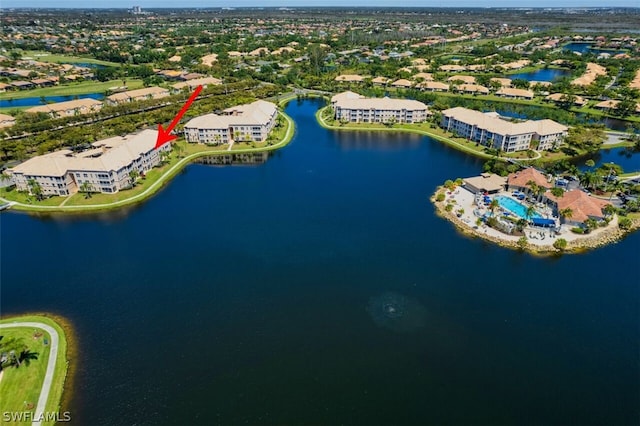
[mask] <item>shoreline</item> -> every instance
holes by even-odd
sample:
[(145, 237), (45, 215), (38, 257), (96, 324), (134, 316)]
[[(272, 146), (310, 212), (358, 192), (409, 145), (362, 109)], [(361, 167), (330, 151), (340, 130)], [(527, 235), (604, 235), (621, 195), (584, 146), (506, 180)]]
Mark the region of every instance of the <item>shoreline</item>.
[(17, 202), (1, 197), (0, 201), (11, 203), (12, 205), (9, 211), (15, 211), (29, 213), (71, 213), (75, 214), (94, 213), (102, 212), (132, 206), (145, 201), (160, 191), (160, 189), (188, 165), (198, 158), (209, 156), (217, 156), (241, 154), (250, 154), (264, 152), (274, 151), (283, 147), (289, 144), (295, 135), (295, 121), (285, 113), (279, 110), (279, 114), (286, 120), (288, 126), (283, 139), (274, 145), (255, 148), (250, 148), (227, 151), (215, 150), (197, 152), (186, 156), (178, 161), (144, 191), (138, 194), (122, 200), (104, 204), (71, 206), (59, 205), (54, 206), (38, 205), (31, 205)]
[[(449, 138), (432, 133), (425, 130), (406, 128), (396, 128), (392, 127), (386, 128), (381, 128), (364, 126), (360, 127), (353, 127), (348, 125), (342, 126), (336, 126), (326, 123), (322, 117), (322, 113), (329, 107), (327, 106), (319, 109), (315, 114), (316, 120), (320, 126), (326, 129), (331, 130), (360, 131), (391, 131), (391, 132), (395, 131), (413, 133), (429, 137), (444, 143), (449, 146), (462, 152), (468, 153), (480, 158), (491, 159), (493, 156), (484, 152), (477, 151), (466, 147)], [(505, 161), (502, 157), (498, 159)]]
[[(26, 322), (34, 322), (55, 328), (58, 334), (60, 340), (58, 350), (58, 357), (54, 370), (54, 379), (51, 385), (49, 396), (45, 405), (45, 413), (57, 412), (61, 418), (63, 413), (69, 410), (73, 387), (76, 379), (77, 365), (73, 362), (76, 358), (78, 353), (78, 348), (75, 330), (70, 321), (66, 318), (58, 314), (45, 312), (26, 312), (28, 313), (12, 314), (0, 318), (0, 324), (6, 324)], [(42, 424), (54, 424), (55, 422), (42, 421)], [(61, 381), (57, 385), (56, 380)], [(57, 375), (62, 374), (61, 378)]]
[(632, 225), (630, 229), (625, 231), (614, 225), (609, 225), (616, 227), (611, 229), (604, 228), (598, 231), (593, 235), (588, 235), (578, 240), (567, 241), (566, 249), (560, 250), (552, 246), (544, 246), (532, 243), (530, 239), (524, 247), (518, 246), (518, 241), (505, 238), (501, 238), (482, 232), (481, 228), (475, 229), (471, 226), (458, 218), (453, 210), (449, 211), (445, 209), (446, 203), (436, 201), (436, 196), (446, 190), (443, 186), (438, 186), (433, 194), (429, 197), (429, 201), (433, 204), (437, 216), (449, 222), (455, 227), (458, 232), (467, 237), (477, 238), (488, 241), (501, 247), (528, 253), (532, 255), (547, 256), (551, 255), (572, 254), (578, 254), (604, 246), (619, 242), (626, 236), (639, 229), (640, 229), (640, 219), (632, 219)]

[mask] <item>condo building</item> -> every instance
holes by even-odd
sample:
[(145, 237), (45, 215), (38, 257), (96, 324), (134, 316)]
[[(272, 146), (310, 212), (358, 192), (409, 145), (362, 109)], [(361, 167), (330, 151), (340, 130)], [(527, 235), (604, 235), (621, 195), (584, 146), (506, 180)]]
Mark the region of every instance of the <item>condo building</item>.
[(331, 104), (333, 108), (336, 120), (345, 120), (349, 122), (361, 123), (386, 123), (390, 122), (403, 123), (415, 123), (425, 121), (430, 114), (427, 105), (419, 101), (403, 99), (392, 99), (387, 97), (381, 98), (368, 98), (353, 92), (348, 91), (336, 95), (331, 98)]
[(9, 170), (13, 176), (17, 189), (23, 191), (30, 191), (34, 181), (40, 186), (43, 196), (52, 195), (67, 196), (76, 193), (87, 182), (91, 192), (114, 193), (132, 186), (132, 178), (129, 172), (136, 171), (141, 175), (150, 170), (160, 162), (160, 151), (171, 151), (171, 144), (167, 143), (157, 149), (155, 147), (158, 132), (154, 130), (145, 130), (137, 134), (111, 138), (94, 142), (91, 149), (80, 152), (65, 149), (32, 158)]
[(217, 144), (229, 143), (233, 141), (251, 141), (260, 142), (266, 140), (270, 132), (275, 125), (277, 114), (277, 108), (275, 104), (261, 100), (252, 103), (233, 107), (224, 110), (222, 115), (212, 113), (197, 117), (184, 124), (184, 133), (186, 141), (194, 143)]
[(169, 90), (159, 87), (149, 87), (145, 88), (116, 93), (107, 97), (106, 100), (107, 104), (112, 105), (116, 105), (128, 102), (131, 102), (163, 98), (170, 96)]
[(537, 150), (547, 150), (559, 145), (567, 134), (568, 127), (549, 119), (541, 120), (529, 120), (517, 123), (503, 119), (496, 113), (486, 113), (461, 107), (456, 107), (442, 111), (441, 127), (456, 134), (461, 137), (507, 152), (512, 152), (532, 149), (537, 142)]
[(87, 98), (83, 99), (79, 99), (42, 105), (29, 108), (24, 111), (27, 113), (45, 113), (54, 118), (58, 117), (73, 116), (82, 114), (86, 114), (99, 111), (103, 106), (102, 102), (91, 98)]

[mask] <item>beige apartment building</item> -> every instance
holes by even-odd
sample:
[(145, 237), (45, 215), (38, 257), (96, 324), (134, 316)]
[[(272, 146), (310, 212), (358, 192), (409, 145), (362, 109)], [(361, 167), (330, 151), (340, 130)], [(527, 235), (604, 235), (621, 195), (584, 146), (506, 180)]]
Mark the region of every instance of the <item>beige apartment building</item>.
[(551, 120), (528, 120), (524, 122), (516, 123), (504, 119), (495, 113), (486, 113), (461, 107), (457, 107), (442, 111), (441, 127), (469, 140), (500, 149), (505, 152), (512, 152), (532, 149), (532, 142), (538, 143), (537, 150), (548, 150), (561, 143), (563, 139), (567, 134), (568, 127)]
[(116, 93), (107, 97), (106, 100), (107, 104), (112, 105), (122, 104), (122, 103), (139, 101), (164, 98), (170, 96), (169, 90), (159, 87), (149, 87), (146, 88)]
[(222, 80), (218, 79), (214, 77), (203, 77), (180, 82), (172, 85), (173, 89), (178, 91), (188, 87), (189, 90), (193, 90), (199, 86), (203, 86), (203, 88), (207, 88), (209, 86), (218, 85), (222, 85)]
[(14, 125), (16, 121), (14, 117), (9, 115), (4, 114), (0, 114), (0, 128), (9, 127), (10, 127)]
[(430, 114), (427, 105), (419, 101), (403, 99), (392, 99), (387, 97), (381, 98), (368, 98), (353, 92), (347, 91), (336, 95), (331, 98), (331, 104), (333, 108), (336, 120), (345, 120), (349, 122), (378, 123), (386, 123), (390, 122), (405, 123), (413, 123), (425, 121)]
[(33, 180), (38, 183), (44, 195), (68, 196), (77, 192), (85, 182), (89, 183), (92, 192), (115, 193), (132, 185), (130, 172), (135, 170), (140, 174), (144, 174), (160, 162), (160, 151), (171, 151), (171, 144), (167, 143), (155, 150), (155, 145), (158, 132), (154, 130), (145, 130), (137, 134), (111, 138), (94, 142), (91, 149), (80, 152), (76, 152), (65, 149), (32, 158), (8, 171), (13, 175), (18, 191), (30, 191), (29, 182)]
[(102, 102), (91, 98), (87, 98), (42, 105), (33, 107), (25, 110), (26, 113), (45, 113), (54, 118), (59, 117), (72, 116), (90, 113), (98, 111), (102, 108), (103, 104)]
[(261, 100), (252, 103), (233, 107), (224, 110), (222, 115), (212, 113), (197, 117), (186, 123), (184, 127), (184, 133), (186, 141), (194, 143), (217, 144), (229, 143), (233, 141), (253, 141), (258, 142), (266, 140), (270, 132), (275, 125), (277, 114), (277, 108), (275, 104)]

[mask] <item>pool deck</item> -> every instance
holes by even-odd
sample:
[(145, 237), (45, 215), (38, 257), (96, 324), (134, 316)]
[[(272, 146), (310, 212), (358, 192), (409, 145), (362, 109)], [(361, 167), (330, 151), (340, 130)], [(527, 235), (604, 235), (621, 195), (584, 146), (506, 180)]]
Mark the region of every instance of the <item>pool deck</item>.
[[(475, 197), (472, 192), (463, 187), (458, 187), (452, 192), (445, 190), (445, 201), (439, 204), (445, 205), (451, 201), (455, 201), (453, 210), (449, 216), (453, 218), (460, 225), (466, 226), (475, 234), (515, 244), (522, 236), (516, 236), (508, 235), (487, 226), (484, 223), (479, 226), (476, 225), (477, 218), (474, 214), (474, 210), (478, 209), (474, 201)], [(583, 240), (597, 238), (613, 229), (618, 229), (618, 221), (616, 215), (607, 227), (596, 229), (586, 235), (573, 233), (570, 226), (562, 225), (560, 229), (560, 235), (556, 235), (555, 231), (548, 229), (543, 229), (536, 227), (525, 227), (524, 232), (527, 237), (529, 245), (536, 246), (544, 250), (552, 250), (554, 242), (559, 238), (565, 239), (568, 243)], [(514, 198), (511, 194), (506, 192), (502, 192), (498, 194), (492, 194), (491, 197), (498, 195)], [(544, 217), (549, 217), (550, 211), (538, 209)], [(456, 213), (460, 208), (464, 208), (464, 213), (458, 218)]]

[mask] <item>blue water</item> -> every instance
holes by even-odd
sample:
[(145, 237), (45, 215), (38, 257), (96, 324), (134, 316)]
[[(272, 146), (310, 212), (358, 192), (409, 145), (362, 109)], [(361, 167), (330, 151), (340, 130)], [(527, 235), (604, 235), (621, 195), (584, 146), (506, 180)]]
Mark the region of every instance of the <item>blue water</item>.
[[(29, 98), (0, 100), (0, 108), (23, 107), (28, 107), (42, 105), (43, 103), (41, 97), (31, 97)], [(105, 97), (104, 93), (88, 93), (90, 94), (85, 94), (69, 96), (49, 96), (45, 97), (45, 103), (54, 102), (59, 102), (68, 101), (76, 99), (82, 99), (89, 98), (101, 100)]]
[(580, 170), (588, 170), (591, 168), (584, 164), (586, 160), (591, 159), (596, 163), (594, 167), (597, 167), (605, 163), (614, 163), (621, 166), (625, 172), (629, 172), (640, 171), (640, 152), (629, 148), (617, 147), (619, 148), (604, 149), (593, 155), (589, 156), (581, 157), (577, 165)]
[(593, 54), (608, 53), (614, 55), (620, 53), (624, 53), (624, 50), (610, 49), (603, 49), (593, 48), (594, 44), (589, 42), (577, 42), (573, 43), (570, 43), (563, 46), (564, 51), (565, 50), (582, 53), (582, 54), (587, 53), (595, 53)]
[[(521, 218), (527, 218), (526, 212), (527, 208), (522, 204), (508, 197), (502, 196), (496, 196), (495, 198), (500, 206), (508, 210), (514, 214)], [(531, 218), (541, 218), (542, 216), (535, 211), (531, 216)]]
[[(436, 424), (537, 425), (636, 424), (639, 410), (640, 284), (634, 269), (640, 247), (640, 232), (618, 243), (583, 255), (538, 258), (460, 235), (450, 223), (437, 216), (427, 197), (446, 179), (478, 175), (483, 163), (423, 136), (364, 132), (333, 132), (318, 127), (314, 117), (319, 101), (293, 102), (285, 108), (298, 124), (295, 138), (262, 166), (189, 166), (150, 200), (135, 208), (89, 216), (32, 216), (10, 212), (1, 215), (1, 314), (50, 311), (66, 316), (75, 325), (79, 350), (72, 362), (77, 369), (70, 408), (75, 424), (174, 424), (203, 425), (276, 424), (421, 425)], [(381, 300), (401, 301), (387, 306)]]
[(105, 69), (110, 67), (104, 65), (91, 63), (79, 62), (61, 62), (64, 63), (81, 67), (99, 69)]
[(513, 80), (516, 79), (523, 79), (529, 81), (545, 81), (552, 82), (571, 73), (567, 70), (555, 69), (540, 69), (532, 72), (513, 74), (508, 75), (507, 77)]

